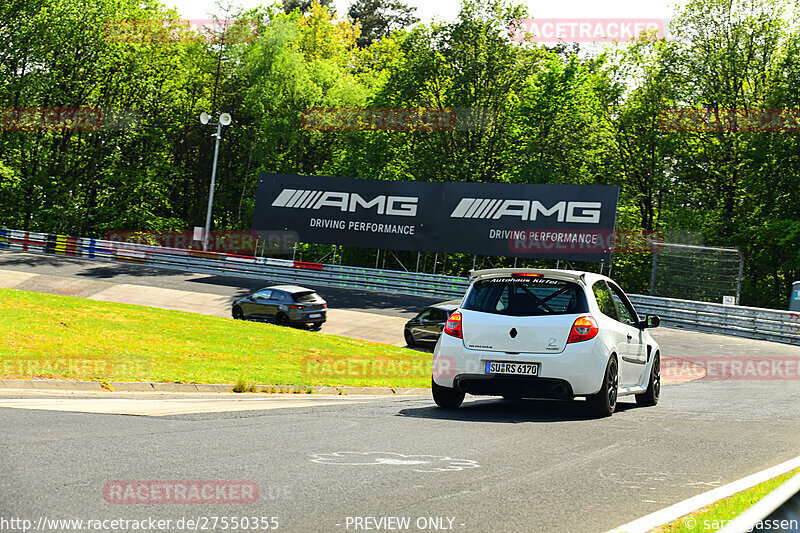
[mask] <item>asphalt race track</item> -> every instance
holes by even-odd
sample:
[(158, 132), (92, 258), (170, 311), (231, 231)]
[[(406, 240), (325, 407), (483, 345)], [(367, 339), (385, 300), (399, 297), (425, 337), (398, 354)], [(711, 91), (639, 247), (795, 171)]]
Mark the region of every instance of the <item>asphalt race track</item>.
[[(199, 292), (228, 297), (242, 297), (255, 290), (274, 283), (267, 280), (199, 274), (189, 274), (176, 271), (156, 269), (133, 264), (105, 262), (61, 256), (0, 251), (0, 270), (4, 270), (82, 280), (85, 286), (76, 286), (75, 291), (100, 289), (111, 283), (143, 286), (192, 292)], [(361, 311), (388, 316), (402, 316), (411, 318), (423, 307), (431, 302), (438, 302), (442, 300), (336, 288), (318, 287), (317, 291), (327, 300), (332, 308)], [(229, 308), (224, 316), (230, 316)], [(70, 291), (61, 291), (68, 295)]]
[[(609, 419), (588, 419), (580, 405), (530, 401), (511, 403), (495, 399), (470, 401), (456, 412), (441, 411), (427, 398), (362, 399), (347, 403), (184, 415), (138, 416), (51, 411), (11, 408), (0, 408), (0, 443), (5, 468), (0, 483), (0, 516), (98, 519), (152, 517), (177, 519), (183, 516), (277, 516), (284, 531), (355, 531), (346, 517), (452, 517), (452, 531), (602, 531), (798, 455), (800, 388), (786, 381), (766, 387), (756, 382), (694, 382), (664, 387), (662, 403), (654, 409), (625, 404)], [(104, 501), (104, 485), (113, 480), (205, 480), (252, 481), (259, 485), (260, 500), (250, 505), (115, 504)]]
[[(4, 462), (0, 483), (0, 517), (65, 519), (208, 519), (215, 517), (277, 517), (281, 531), (605, 531), (674, 503), (800, 455), (800, 388), (797, 380), (700, 380), (663, 386), (661, 403), (656, 408), (638, 408), (624, 399), (611, 419), (591, 419), (580, 402), (519, 401), (469, 398), (457, 412), (438, 409), (428, 397), (313, 397), (245, 395), (206, 395), (26, 392), (0, 389), (0, 453)], [(0, 271), (83, 280), (93, 283), (130, 283), (230, 297), (267, 284), (262, 281), (168, 273), (130, 266), (0, 252)], [(252, 504), (118, 504), (103, 499), (106, 483), (123, 480), (216, 480), (256, 482), (260, 497)], [(664, 329), (654, 330), (667, 358), (688, 355), (800, 357), (798, 347)], [(427, 300), (319, 289), (332, 306), (403, 321)], [(387, 517), (408, 517), (409, 527), (367, 529)]]

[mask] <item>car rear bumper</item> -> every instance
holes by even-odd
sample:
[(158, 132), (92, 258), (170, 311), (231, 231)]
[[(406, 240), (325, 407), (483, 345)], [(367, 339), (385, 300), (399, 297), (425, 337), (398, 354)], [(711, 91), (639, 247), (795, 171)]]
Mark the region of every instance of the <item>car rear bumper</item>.
[[(314, 311), (316, 312), (297, 314), (290, 314), (289, 317), (290, 322), (294, 324), (323, 324), (326, 320), (326, 313), (324, 312)], [(320, 316), (312, 318), (308, 316), (311, 314), (319, 314)]]
[(498, 396), (507, 395), (522, 398), (543, 398), (568, 400), (574, 397), (571, 385), (568, 381), (560, 379), (519, 376), (488, 375), (482, 374), (477, 375), (471, 374), (466, 374), (454, 377), (454, 386), (459, 390), (474, 395), (487, 395)]
[[(518, 395), (520, 390), (529, 397), (569, 397), (590, 395), (600, 391), (610, 352), (598, 339), (570, 344), (562, 353), (523, 353), (519, 354), (469, 349), (465, 347), (462, 340), (448, 335), (442, 335), (434, 350), (433, 367), (433, 379), (439, 385), (447, 387), (457, 387), (460, 382), (467, 387), (466, 392), (473, 394), (504, 395)], [(514, 376), (499, 374), (485, 374), (487, 361), (526, 363), (539, 363), (538, 376)]]

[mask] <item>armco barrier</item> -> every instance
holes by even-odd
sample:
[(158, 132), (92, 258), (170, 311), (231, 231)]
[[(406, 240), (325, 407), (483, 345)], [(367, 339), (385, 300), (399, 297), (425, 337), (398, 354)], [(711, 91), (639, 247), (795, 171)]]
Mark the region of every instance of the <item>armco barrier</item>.
[(103, 261), (134, 263), (156, 268), (270, 280), (274, 282), (306, 284), (321, 286), (352, 288), (383, 292), (431, 297), (460, 298), (468, 285), (466, 279), (457, 277), (335, 265), (278, 259), (251, 257), (221, 253), (171, 248), (117, 241), (109, 241), (21, 231), (0, 229), (0, 245), (12, 250), (80, 257)]
[(739, 336), (748, 338), (800, 345), (800, 313), (742, 306), (731, 306), (713, 303), (638, 295), (629, 295), (639, 314), (652, 314), (660, 316), (664, 325), (712, 333)]
[(733, 520), (728, 521), (720, 533), (739, 533), (743, 531), (751, 532), (800, 531), (800, 474), (796, 474), (791, 478), (768, 494)]
[[(32, 252), (138, 264), (150, 267), (200, 273), (261, 279), (271, 282), (306, 284), (314, 286), (339, 287), (438, 298), (461, 298), (468, 285), (466, 278), (421, 273), (324, 264), (278, 259), (249, 257), (222, 253), (170, 248), (132, 243), (71, 237), (14, 230), (0, 229), (0, 249)], [(640, 314), (653, 314), (661, 316), (664, 325), (712, 333), (800, 345), (800, 313), (639, 295), (631, 295), (631, 299)]]

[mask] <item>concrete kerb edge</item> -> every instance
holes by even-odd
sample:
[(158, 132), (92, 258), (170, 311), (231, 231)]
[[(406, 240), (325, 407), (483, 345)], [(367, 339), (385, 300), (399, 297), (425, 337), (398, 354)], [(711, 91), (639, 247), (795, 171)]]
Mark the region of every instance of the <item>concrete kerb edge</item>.
[[(256, 385), (257, 390), (262, 391), (289, 394), (307, 394), (310, 389), (312, 394), (333, 395), (405, 396), (420, 395), (430, 395), (430, 390), (426, 388), (347, 387), (313, 386)], [(182, 383), (138, 382), (120, 382), (112, 381), (106, 383), (115, 392), (169, 392), (224, 393), (231, 392), (235, 384), (204, 384)], [(0, 379), (0, 389), (24, 389), (70, 391), (99, 391), (104, 390), (104, 383), (96, 381), (70, 381), (42, 379), (30, 380)]]

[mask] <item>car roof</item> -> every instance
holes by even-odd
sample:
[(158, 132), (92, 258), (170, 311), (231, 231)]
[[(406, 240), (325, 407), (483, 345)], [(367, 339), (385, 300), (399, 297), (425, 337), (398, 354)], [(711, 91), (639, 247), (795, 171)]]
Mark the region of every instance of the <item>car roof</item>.
[(497, 268), (495, 269), (471, 270), (469, 276), (469, 280), (473, 282), (480, 279), (484, 279), (496, 277), (505, 277), (517, 273), (537, 273), (547, 278), (558, 279), (575, 282), (588, 286), (593, 284), (600, 279), (605, 280), (614, 281), (603, 275), (591, 272), (570, 270), (552, 269), (518, 268)]
[(298, 286), (288, 285), (277, 285), (273, 286), (266, 287), (258, 290), (264, 290), (268, 289), (273, 290), (279, 290), (290, 293), (309, 292), (316, 292), (312, 289)]

